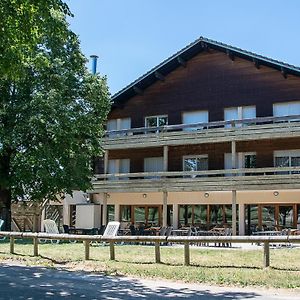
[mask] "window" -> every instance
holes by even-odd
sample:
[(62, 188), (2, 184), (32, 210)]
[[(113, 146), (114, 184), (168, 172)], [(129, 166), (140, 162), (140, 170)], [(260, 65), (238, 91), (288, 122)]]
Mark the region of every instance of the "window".
[[(161, 172), (164, 170), (163, 167), (163, 157), (151, 157), (147, 158), (144, 158), (144, 171), (147, 172)], [(160, 178), (156, 176), (152, 177), (149, 178)], [(150, 177), (145, 177), (148, 178)]]
[[(192, 112), (183, 112), (182, 116), (182, 120), (183, 124), (187, 124), (204, 123), (208, 123), (208, 111), (194, 111)], [(203, 127), (199, 127), (192, 127), (184, 128), (185, 131), (189, 131), (203, 129)]]
[[(130, 159), (113, 159), (108, 161), (108, 172), (109, 174), (128, 173), (130, 172)], [(109, 178), (109, 180), (119, 180), (123, 179), (124, 180), (129, 179), (126, 177), (122, 177), (124, 178)]]
[(190, 226), (192, 225), (202, 227), (207, 224), (207, 205), (179, 205), (179, 224), (182, 226)]
[[(245, 153), (239, 152), (241, 153), (236, 153), (235, 164), (235, 165), (237, 169), (244, 168), (256, 168), (256, 154), (255, 152), (251, 153)], [(230, 153), (225, 153), (224, 156), (224, 160), (225, 164), (224, 165), (225, 169), (232, 169), (232, 154)]]
[[(237, 169), (241, 169), (246, 168), (244, 169), (252, 168), (256, 168), (256, 154), (255, 152), (245, 153), (239, 152), (241, 153), (236, 153), (235, 162), (235, 168)], [(224, 156), (224, 168), (227, 169), (232, 169), (232, 154), (230, 153), (225, 153)], [(240, 173), (237, 175), (256, 175), (255, 173), (253, 174), (249, 173), (243, 174), (245, 173)], [(227, 176), (232, 176), (232, 174), (228, 173), (224, 175)]]
[[(277, 167), (299, 167), (300, 165), (300, 150), (289, 150), (285, 151), (275, 151), (274, 154), (274, 166)], [(289, 174), (292, 172), (278, 172), (281, 174)], [(294, 171), (292, 173), (298, 173), (300, 172)]]
[[(168, 125), (168, 116), (166, 115), (162, 115), (158, 116), (151, 116), (145, 117), (145, 127), (158, 127)], [(153, 132), (155, 132), (154, 130)]]
[(120, 206), (121, 222), (131, 222), (131, 206), (129, 205), (122, 205)]
[(295, 115), (300, 115), (300, 101), (292, 101), (294, 102), (277, 103), (273, 104), (273, 115), (276, 117), (288, 116)]
[(107, 218), (108, 222), (113, 221), (115, 221), (115, 205), (107, 205)]
[[(238, 107), (224, 108), (224, 120), (227, 121), (236, 120), (251, 119), (256, 118), (256, 107), (254, 106), (242, 106)], [(236, 127), (241, 127), (242, 125), (242, 124), (236, 124)], [(226, 127), (231, 127), (230, 123), (229, 125), (226, 125)], [(243, 123), (243, 124), (244, 127), (247, 124)]]
[[(203, 171), (208, 170), (208, 155), (200, 155), (198, 156), (187, 156), (183, 157), (183, 171)], [(192, 177), (196, 177), (196, 175), (192, 175)]]
[[(120, 118), (118, 119), (112, 119), (107, 121), (107, 129), (108, 133), (110, 131), (121, 130), (130, 129), (131, 127), (131, 119), (129, 118)], [(125, 135), (125, 133), (122, 134), (110, 133), (109, 136), (110, 137), (116, 136)]]

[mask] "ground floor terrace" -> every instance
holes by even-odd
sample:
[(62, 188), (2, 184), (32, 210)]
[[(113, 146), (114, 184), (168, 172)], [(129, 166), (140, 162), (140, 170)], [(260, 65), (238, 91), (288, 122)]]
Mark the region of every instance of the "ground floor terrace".
[[(120, 221), (123, 227), (129, 227), (133, 224), (136, 228), (163, 227), (170, 226), (174, 229), (185, 227), (195, 227), (201, 230), (210, 230), (216, 227), (225, 227), (232, 228), (233, 232), (240, 235), (252, 234), (258, 231), (268, 231), (288, 229), (300, 229), (300, 190), (272, 190), (250, 191), (223, 191), (201, 192), (158, 192), (136, 193), (98, 193), (92, 194), (89, 203), (77, 203), (77, 205), (64, 205), (64, 222), (79, 227), (98, 227), (106, 224), (110, 221)], [(71, 223), (75, 216), (76, 222)]]

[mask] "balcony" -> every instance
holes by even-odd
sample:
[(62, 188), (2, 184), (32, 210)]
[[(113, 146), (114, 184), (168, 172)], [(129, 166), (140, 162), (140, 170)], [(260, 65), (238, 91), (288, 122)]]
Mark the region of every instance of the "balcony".
[(226, 170), (191, 171), (169, 172), (153, 172), (96, 175), (92, 181), (93, 188), (93, 192), (158, 192), (167, 191), (171, 192), (194, 191), (220, 191), (243, 190), (259, 190), (282, 189), (296, 189), (300, 188), (300, 167), (280, 167), (274, 168), (269, 168), (234, 169)]
[(107, 132), (103, 142), (103, 147), (105, 150), (139, 148), (166, 146), (170, 146), (187, 145), (209, 143), (216, 143), (234, 141), (245, 141), (282, 138), (300, 137), (300, 115), (293, 116), (277, 117), (266, 117), (260, 118), (239, 120), (189, 124), (168, 125), (160, 127), (140, 128), (136, 128)]

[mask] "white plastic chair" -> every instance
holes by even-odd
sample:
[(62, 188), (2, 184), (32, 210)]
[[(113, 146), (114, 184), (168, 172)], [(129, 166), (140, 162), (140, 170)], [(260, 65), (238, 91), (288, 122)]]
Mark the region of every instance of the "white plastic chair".
[(120, 222), (114, 221), (112, 221), (108, 223), (105, 230), (103, 234), (103, 237), (109, 237), (116, 236), (118, 232), (120, 226)]
[[(120, 222), (114, 221), (112, 221), (108, 223), (102, 236), (103, 237), (112, 237), (117, 235), (120, 226)], [(105, 246), (106, 244), (106, 242), (101, 242), (100, 245)], [(96, 244), (97, 245), (99, 245), (98, 241)]]
[[(55, 222), (56, 221), (54, 221), (50, 219), (46, 219), (43, 221), (43, 225), (46, 233), (53, 234), (59, 234), (59, 231), (57, 226)], [(57, 244), (61, 241), (59, 240), (52, 240), (51, 238), (51, 243), (55, 243)], [(39, 240), (42, 242), (46, 242), (48, 240), (44, 239)]]
[[(4, 220), (0, 219), (0, 232), (1, 230), (1, 229), (4, 224)], [(0, 237), (0, 240), (5, 240), (6, 239), (5, 235), (4, 237)]]

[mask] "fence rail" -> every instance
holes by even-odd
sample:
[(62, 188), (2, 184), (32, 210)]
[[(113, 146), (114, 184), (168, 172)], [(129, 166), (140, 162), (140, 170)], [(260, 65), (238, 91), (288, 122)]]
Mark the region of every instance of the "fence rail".
[(115, 260), (115, 243), (119, 242), (134, 243), (148, 242), (152, 244), (154, 243), (155, 249), (155, 263), (161, 263), (160, 248), (161, 245), (170, 243), (175, 244), (184, 244), (184, 265), (190, 265), (190, 245), (196, 243), (225, 243), (229, 244), (234, 243), (256, 243), (263, 244), (263, 265), (265, 268), (270, 266), (270, 244), (277, 243), (283, 244), (300, 243), (300, 236), (289, 235), (283, 236), (167, 236), (116, 236), (106, 237), (99, 235), (84, 235), (62, 234), (35, 233), (23, 232), (4, 232), (0, 232), (0, 236), (10, 238), (10, 253), (15, 254), (15, 239), (33, 239), (33, 256), (39, 256), (39, 248), (38, 248), (40, 240), (44, 239), (51, 240), (80, 241), (84, 242), (85, 261), (90, 259), (90, 242), (107, 242), (110, 246), (110, 260)]
[(106, 131), (105, 136), (114, 138), (118, 135), (124, 135), (143, 134), (155, 132), (169, 132), (181, 130), (186, 130), (193, 129), (191, 130), (200, 129), (208, 129), (226, 127), (236, 127), (252, 125), (262, 125), (276, 123), (291, 122), (295, 123), (300, 121), (300, 115), (290, 115), (292, 116), (273, 117), (275, 116), (253, 118), (238, 120), (220, 121), (206, 122), (202, 122), (187, 124), (183, 124), (167, 125), (155, 127), (143, 127), (126, 129), (118, 130), (114, 130)]

